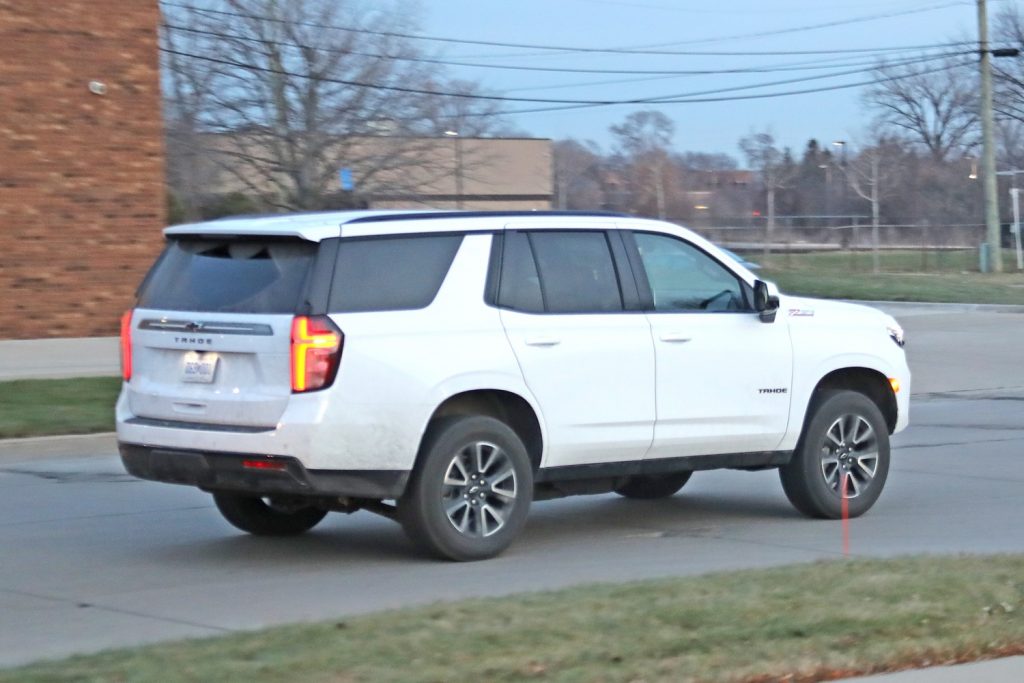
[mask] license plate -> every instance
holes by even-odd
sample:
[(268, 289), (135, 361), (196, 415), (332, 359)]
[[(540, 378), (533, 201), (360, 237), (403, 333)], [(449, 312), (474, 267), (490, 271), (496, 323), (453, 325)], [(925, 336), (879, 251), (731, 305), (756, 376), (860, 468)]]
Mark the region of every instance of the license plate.
[(219, 357), (216, 353), (205, 353), (201, 354), (194, 352), (185, 355), (181, 378), (183, 382), (196, 383), (212, 383), (214, 379)]

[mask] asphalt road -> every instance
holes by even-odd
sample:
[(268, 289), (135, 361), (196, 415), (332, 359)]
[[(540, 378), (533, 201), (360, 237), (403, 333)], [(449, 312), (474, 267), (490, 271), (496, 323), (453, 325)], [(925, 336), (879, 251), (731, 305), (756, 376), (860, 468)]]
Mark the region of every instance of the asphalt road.
[[(840, 523), (802, 519), (785, 500), (775, 472), (699, 472), (675, 498), (653, 502), (628, 501), (611, 495), (536, 503), (523, 537), (503, 557), (477, 564), (449, 564), (416, 557), (396, 524), (367, 513), (331, 516), (311, 533), (296, 539), (260, 539), (238, 533), (220, 518), (207, 495), (188, 488), (137, 481), (125, 475), (115, 457), (3, 462), (0, 476), (0, 666), (80, 652), (186, 636), (201, 636), (472, 596), (496, 595), (598, 581), (616, 581), (836, 558), (842, 555)], [(893, 465), (885, 494), (868, 515), (851, 523), (851, 555), (878, 557), (913, 553), (1024, 552), (1024, 364), (1017, 360), (1024, 335), (1024, 315), (904, 309), (896, 312), (908, 331), (915, 388), (910, 429), (896, 437)]]

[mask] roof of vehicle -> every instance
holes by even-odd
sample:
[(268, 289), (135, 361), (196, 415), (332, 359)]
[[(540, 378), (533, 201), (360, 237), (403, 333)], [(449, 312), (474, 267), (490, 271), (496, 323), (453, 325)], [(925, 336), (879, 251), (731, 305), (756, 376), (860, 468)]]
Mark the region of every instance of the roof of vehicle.
[(681, 226), (664, 222), (615, 213), (562, 211), (493, 211), (361, 210), (279, 214), (259, 216), (236, 216), (212, 221), (174, 226), (164, 229), (166, 236), (186, 235), (295, 237), (318, 242), (326, 238), (470, 231), (487, 232), (515, 228), (524, 229), (649, 228), (683, 237), (719, 258), (732, 263), (734, 270), (750, 283), (757, 277), (732, 255), (726, 253), (704, 238)]
[(396, 234), (427, 231), (436, 232), (466, 230), (466, 220), (474, 221), (473, 230), (494, 230), (504, 228), (508, 223), (555, 216), (561, 217), (558, 226), (564, 226), (573, 219), (606, 224), (616, 218), (628, 218), (623, 214), (592, 212), (546, 211), (482, 211), (358, 210), (263, 215), (255, 216), (236, 216), (210, 221), (172, 226), (164, 230), (164, 235), (208, 235), (212, 236), (245, 235), (286, 236), (316, 241), (341, 235), (354, 236), (378, 234)]

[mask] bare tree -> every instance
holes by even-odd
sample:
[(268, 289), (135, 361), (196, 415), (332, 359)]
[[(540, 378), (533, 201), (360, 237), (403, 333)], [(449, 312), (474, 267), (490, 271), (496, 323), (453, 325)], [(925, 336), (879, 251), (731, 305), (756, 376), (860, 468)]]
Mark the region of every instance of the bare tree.
[(875, 71), (877, 82), (865, 91), (864, 100), (868, 107), (877, 112), (883, 132), (891, 135), (896, 134), (924, 147), (936, 161), (943, 162), (952, 156), (962, 156), (978, 144), (979, 138), (977, 88), (974, 71), (963, 57), (950, 57), (937, 68), (932, 62), (881, 64)]
[(1024, 121), (1013, 118), (1004, 118), (997, 121), (995, 127), (997, 150), (997, 157), (1000, 166), (1006, 169), (1024, 169)]
[(658, 219), (665, 220), (667, 211), (666, 192), (666, 171), (670, 164), (669, 155), (674, 128), (672, 121), (664, 113), (654, 110), (644, 110), (630, 113), (623, 123), (611, 126), (610, 130), (615, 139), (616, 155), (632, 177), (631, 189), (637, 202), (646, 194), (645, 189), (653, 188)]
[(192, 148), (200, 148), (233, 178), (234, 185), (271, 206), (287, 209), (318, 209), (333, 201), (340, 167), (347, 168), (361, 191), (398, 194), (429, 182), (432, 177), (451, 174), (451, 162), (439, 160), (437, 141), (420, 139), (454, 128), (461, 135), (478, 135), (492, 125), (498, 110), (490, 103), (465, 96), (479, 92), (473, 83), (448, 81), (435, 65), (416, 60), (424, 55), (405, 36), (415, 31), (415, 11), (403, 0), (368, 3), (360, 0), (224, 0), (219, 11), (205, 7), (167, 8), (164, 42), (171, 125), (189, 131)]
[(775, 217), (776, 195), (778, 191), (786, 188), (796, 175), (797, 169), (792, 163), (787, 163), (787, 154), (776, 146), (774, 138), (768, 131), (749, 135), (739, 140), (739, 146), (744, 154), (750, 167), (758, 173), (766, 193), (767, 207), (767, 218), (763, 254), (765, 260), (770, 255), (771, 243), (775, 227)]
[(857, 195), (871, 203), (872, 213), (872, 269), (875, 274), (880, 273), (879, 243), (880, 239), (880, 210), (881, 200), (892, 192), (889, 182), (897, 172), (902, 151), (897, 143), (886, 139), (878, 139), (875, 143), (864, 148), (844, 166), (849, 184)]
[[(171, 32), (165, 30), (162, 36), (163, 45), (168, 49), (164, 55), (164, 67), (165, 85), (163, 102), (167, 153), (167, 169), (168, 183), (182, 209), (182, 218), (189, 221), (199, 219), (202, 206), (215, 171), (204, 157), (200, 121), (207, 103), (213, 94), (215, 75), (212, 70), (191, 68), (183, 55), (191, 54), (201, 47), (205, 39), (200, 33), (186, 32)], [(200, 30), (201, 15), (192, 15), (196, 28)]]
[(690, 171), (695, 171), (699, 172), (708, 171), (728, 171), (737, 169), (738, 165), (735, 159), (728, 155), (723, 153), (710, 153), (686, 151), (676, 155), (676, 163)]
[[(1024, 122), (1024, 66), (1019, 59), (999, 59), (993, 61), (994, 91), (994, 110), (1001, 119)], [(1016, 5), (1010, 5), (1003, 8), (996, 14), (993, 30), (994, 42), (1001, 47), (1012, 47), (1024, 50), (1024, 16)]]
[(554, 179), (554, 192), (556, 208), (563, 210), (569, 209), (582, 210), (603, 208), (605, 202), (602, 190), (600, 174), (605, 162), (595, 144), (589, 141), (583, 142), (571, 139), (555, 141), (552, 146)]

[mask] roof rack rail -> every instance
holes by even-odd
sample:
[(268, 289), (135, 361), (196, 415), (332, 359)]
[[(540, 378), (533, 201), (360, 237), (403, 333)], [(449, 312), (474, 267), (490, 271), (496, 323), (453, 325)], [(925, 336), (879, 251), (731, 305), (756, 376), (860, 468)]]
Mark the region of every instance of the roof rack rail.
[(416, 213), (398, 213), (359, 217), (347, 222), (346, 224), (368, 223), (398, 220), (406, 221), (411, 220), (445, 219), (452, 218), (513, 217), (554, 216), (603, 217), (629, 218), (628, 214), (616, 212), (539, 210), (535, 211), (517, 210), (511, 211), (439, 211)]

